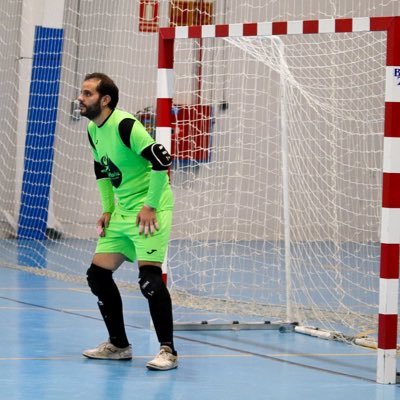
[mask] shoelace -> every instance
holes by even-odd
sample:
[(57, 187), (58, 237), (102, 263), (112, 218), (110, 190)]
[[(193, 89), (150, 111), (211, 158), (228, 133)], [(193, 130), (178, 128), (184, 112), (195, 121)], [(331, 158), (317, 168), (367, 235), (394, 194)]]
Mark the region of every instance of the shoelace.
[(103, 343), (99, 345), (99, 349), (100, 351), (104, 351), (106, 350), (110, 351), (114, 353), (116, 352), (115, 348), (112, 346), (108, 346), (112, 343), (106, 342)]
[(170, 353), (164, 349), (162, 349), (158, 355), (158, 357), (163, 359), (164, 360), (169, 360), (169, 356), (172, 354)]

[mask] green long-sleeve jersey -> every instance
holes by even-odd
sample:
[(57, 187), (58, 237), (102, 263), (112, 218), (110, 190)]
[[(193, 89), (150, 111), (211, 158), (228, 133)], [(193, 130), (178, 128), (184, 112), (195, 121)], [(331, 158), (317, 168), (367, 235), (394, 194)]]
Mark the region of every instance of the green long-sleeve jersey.
[(88, 124), (88, 133), (94, 159), (101, 171), (96, 172), (97, 179), (109, 179), (112, 185), (113, 193), (117, 199), (116, 208), (122, 213), (138, 212), (144, 203), (158, 210), (173, 209), (173, 197), (167, 171), (156, 171), (152, 169), (152, 165), (148, 160), (141, 156), (143, 150), (155, 142), (138, 120), (131, 114), (116, 108), (100, 127), (92, 121)]

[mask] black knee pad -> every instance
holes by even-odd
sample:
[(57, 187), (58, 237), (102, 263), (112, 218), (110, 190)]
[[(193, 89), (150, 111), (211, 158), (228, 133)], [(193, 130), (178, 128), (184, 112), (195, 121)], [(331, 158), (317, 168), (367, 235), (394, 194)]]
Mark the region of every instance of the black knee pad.
[(156, 266), (150, 265), (145, 265), (139, 268), (139, 283), (140, 289), (145, 298), (149, 299), (153, 299), (165, 296), (166, 294), (168, 297), (168, 291), (162, 279), (162, 272), (161, 268)]
[(113, 284), (112, 271), (98, 266), (92, 263), (87, 272), (87, 281), (90, 288), (93, 294), (100, 298), (106, 295), (109, 290), (111, 285)]

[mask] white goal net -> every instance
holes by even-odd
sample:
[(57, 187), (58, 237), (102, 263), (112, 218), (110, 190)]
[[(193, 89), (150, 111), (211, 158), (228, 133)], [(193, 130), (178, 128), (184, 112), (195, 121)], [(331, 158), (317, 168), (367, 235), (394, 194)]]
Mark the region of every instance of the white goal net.
[[(181, 119), (174, 131), (176, 159), (171, 175), (176, 199), (174, 238), (170, 248), (169, 275), (173, 287), (190, 305), (263, 317), (275, 317), (353, 334), (364, 332), (376, 333), (376, 317), (378, 310), (379, 263), (379, 235), (381, 199), (386, 34), (376, 33), (289, 35), (281, 37), (255, 37), (209, 38), (200, 40), (175, 39), (175, 109), (199, 109), (199, 105), (212, 107), (212, 116), (196, 113), (197, 118), (204, 118), (203, 123)], [(200, 153), (201, 143), (206, 143), (207, 149)]]

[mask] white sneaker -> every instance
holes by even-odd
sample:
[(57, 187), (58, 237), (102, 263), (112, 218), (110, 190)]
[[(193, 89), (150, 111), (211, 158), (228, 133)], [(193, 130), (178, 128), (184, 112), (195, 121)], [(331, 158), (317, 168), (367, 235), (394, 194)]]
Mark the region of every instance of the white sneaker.
[(168, 346), (163, 345), (160, 349), (160, 352), (156, 355), (154, 359), (150, 361), (146, 364), (147, 368), (153, 370), (168, 370), (173, 369), (178, 367), (178, 357), (172, 353), (172, 349)]
[(121, 360), (128, 360), (132, 359), (132, 350), (131, 345), (124, 348), (118, 348), (108, 341), (103, 343), (102, 343), (95, 348), (86, 350), (82, 353), (84, 356), (93, 359), (100, 359)]

